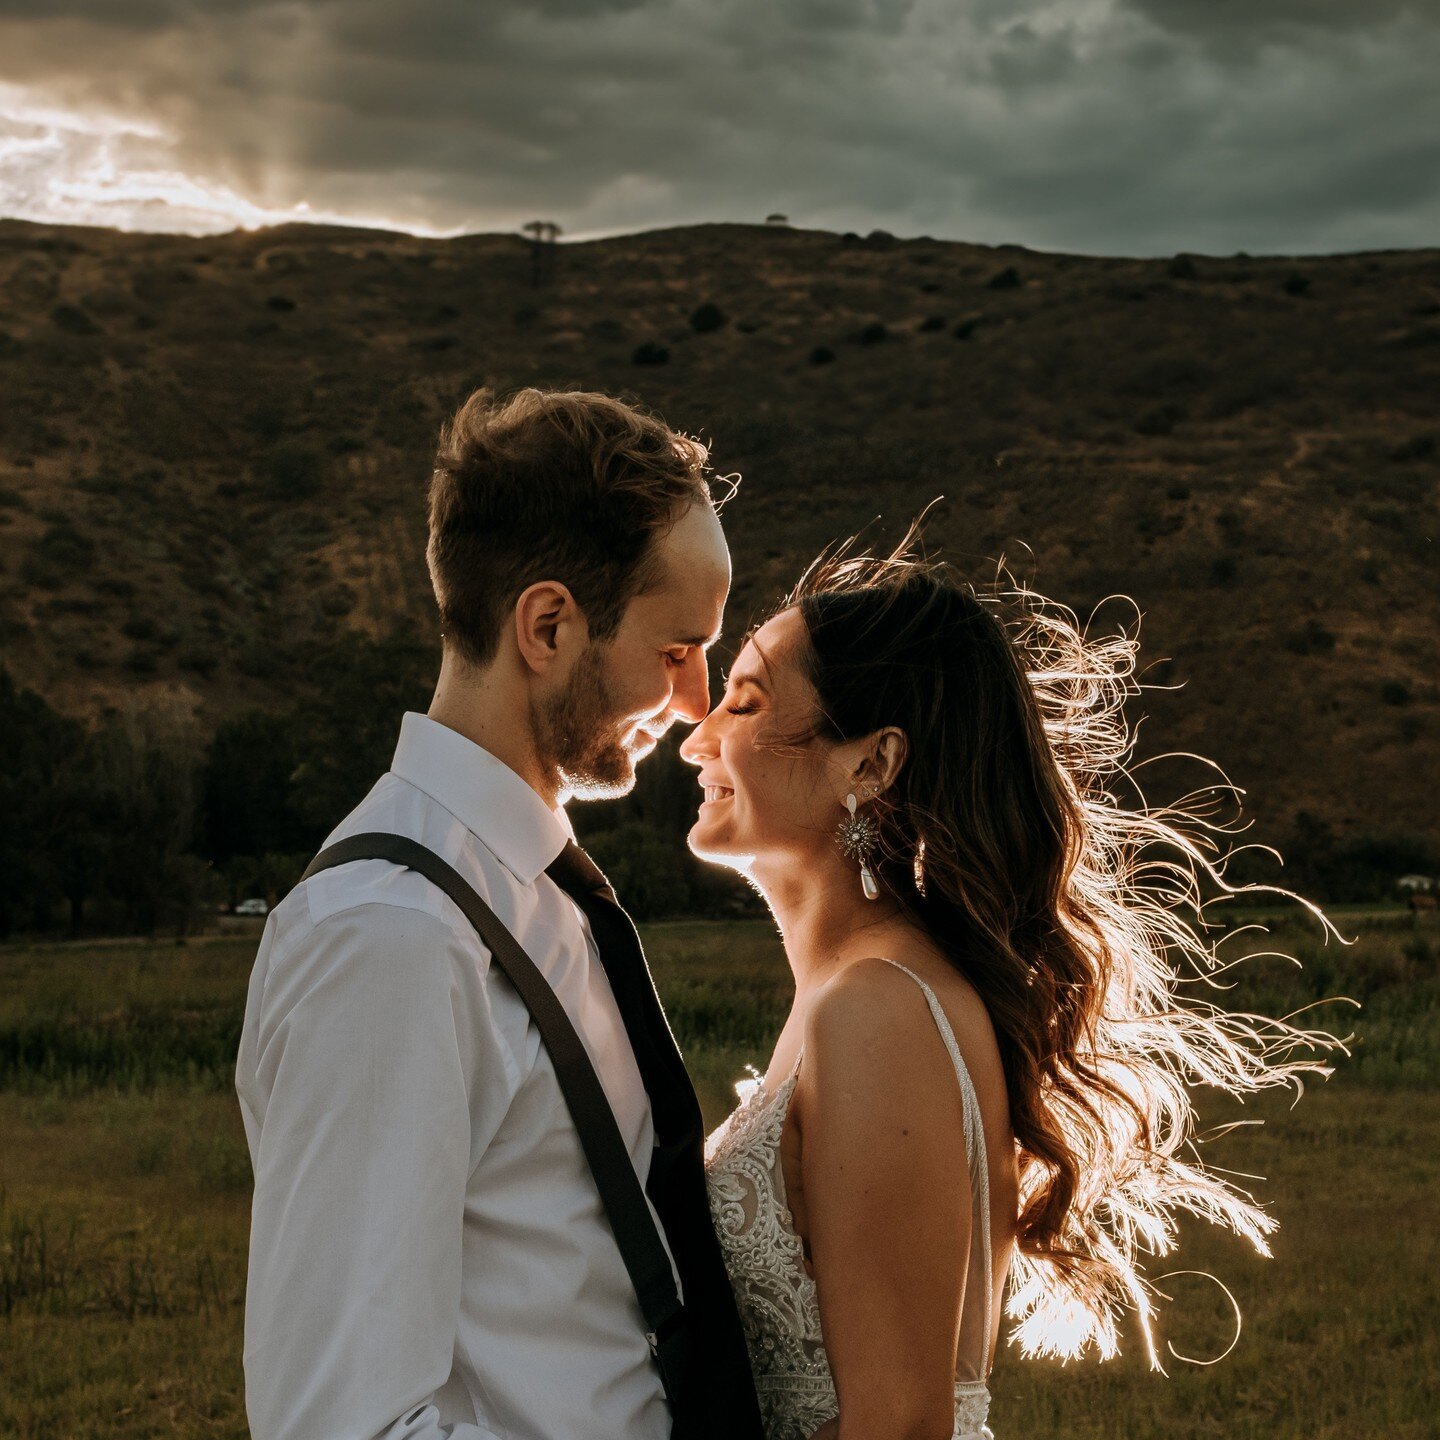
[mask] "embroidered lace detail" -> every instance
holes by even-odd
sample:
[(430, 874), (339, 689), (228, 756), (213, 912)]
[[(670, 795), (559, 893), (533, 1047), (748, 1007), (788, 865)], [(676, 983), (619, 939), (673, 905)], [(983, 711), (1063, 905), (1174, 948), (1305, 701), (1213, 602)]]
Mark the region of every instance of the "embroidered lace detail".
[[(747, 1340), (767, 1440), (806, 1440), (826, 1421), (838, 1415), (838, 1401), (823, 1342), (815, 1282), (807, 1272), (803, 1251), (787, 1201), (779, 1156), (780, 1136), (798, 1075), (798, 1069), (769, 1096), (758, 1081), (741, 1082), (742, 1103), (707, 1140), (706, 1159), (710, 1205)], [(991, 1435), (985, 1424), (991, 1399), (984, 1383), (957, 1381), (955, 1389), (955, 1440), (977, 1440)]]

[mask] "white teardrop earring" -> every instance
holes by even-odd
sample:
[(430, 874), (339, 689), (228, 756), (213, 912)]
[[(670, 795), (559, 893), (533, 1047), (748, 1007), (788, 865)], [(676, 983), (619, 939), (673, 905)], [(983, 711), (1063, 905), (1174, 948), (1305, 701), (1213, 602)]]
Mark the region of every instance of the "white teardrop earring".
[(840, 823), (837, 836), (842, 853), (859, 864), (862, 892), (867, 900), (874, 901), (879, 899), (879, 886), (869, 865), (879, 838), (878, 826), (872, 815), (857, 813), (857, 798), (852, 792), (846, 798), (847, 818)]

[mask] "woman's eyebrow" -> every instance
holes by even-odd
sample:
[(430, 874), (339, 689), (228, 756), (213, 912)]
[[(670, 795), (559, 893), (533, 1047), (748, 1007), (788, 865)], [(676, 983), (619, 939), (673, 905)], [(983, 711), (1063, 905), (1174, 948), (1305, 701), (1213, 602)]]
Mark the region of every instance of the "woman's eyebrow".
[(727, 674), (727, 682), (732, 681), (736, 684), (750, 684), (768, 694), (767, 686), (758, 678), (760, 669), (768, 672), (770, 665), (770, 659), (755, 639), (759, 626), (752, 626), (743, 639), (741, 653), (747, 644), (759, 658), (760, 666), (758, 670), (749, 671), (736, 675), (733, 670)]

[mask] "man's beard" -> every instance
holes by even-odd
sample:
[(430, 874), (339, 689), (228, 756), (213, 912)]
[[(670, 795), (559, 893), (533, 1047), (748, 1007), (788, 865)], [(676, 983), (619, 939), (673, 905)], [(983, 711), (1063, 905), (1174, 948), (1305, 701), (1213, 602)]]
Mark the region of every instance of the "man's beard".
[(561, 789), (593, 799), (617, 797), (629, 793), (635, 782), (635, 760), (623, 743), (630, 727), (625, 722), (631, 717), (619, 716), (605, 676), (601, 645), (592, 643), (578, 660), (566, 691), (536, 706), (532, 712), (538, 757), (544, 767), (558, 776)]

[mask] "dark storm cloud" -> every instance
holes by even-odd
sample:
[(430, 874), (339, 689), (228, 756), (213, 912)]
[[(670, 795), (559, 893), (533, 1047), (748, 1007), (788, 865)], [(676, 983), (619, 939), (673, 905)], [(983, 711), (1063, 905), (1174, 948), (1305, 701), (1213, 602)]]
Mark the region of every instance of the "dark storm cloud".
[[(798, 223), (1136, 254), (1188, 249), (1313, 250), (1433, 243), (1440, 221), (1439, 0), (1032, 0), (411, 0), (223, 0), (0, 0), (0, 79), (69, 107), (145, 121), (169, 139), (126, 139), (121, 154), (136, 162), (164, 147), (174, 167), (273, 207), (306, 200), (318, 210), (434, 227), (507, 228), (539, 215), (557, 219), (571, 234), (710, 219), (755, 220), (778, 208)], [(25, 184), (43, 186), (35, 164)]]

